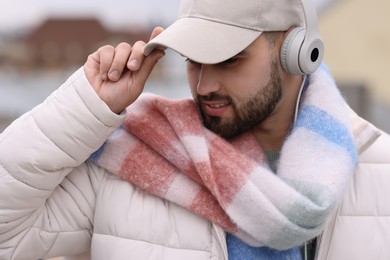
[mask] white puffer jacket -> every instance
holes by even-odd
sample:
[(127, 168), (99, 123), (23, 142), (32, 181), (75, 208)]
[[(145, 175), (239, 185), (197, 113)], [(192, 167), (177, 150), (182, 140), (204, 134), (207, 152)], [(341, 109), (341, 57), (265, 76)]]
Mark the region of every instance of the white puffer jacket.
[(98, 97), (87, 81), (83, 69), (80, 69), (57, 91), (42, 104), (16, 121), (0, 135), (0, 259), (28, 260), (81, 253), (91, 249), (91, 258), (105, 260), (142, 259), (175, 259), (180, 260), (227, 259), (224, 232), (220, 228), (180, 207), (148, 194), (119, 179), (93, 164), (84, 162), (108, 137), (122, 122), (124, 115), (114, 115)]
[[(90, 251), (92, 259), (112, 260), (133, 259), (163, 259), (176, 260), (228, 259), (224, 232), (218, 227), (178, 206), (148, 194), (121, 180), (100, 168), (85, 161), (122, 122), (124, 115), (114, 115), (98, 97), (89, 84), (81, 68), (58, 90), (43, 103), (17, 120), (0, 135), (0, 260), (18, 259), (35, 259), (77, 254)], [(332, 219), (321, 240), (318, 259), (389, 259), (390, 251), (382, 244), (390, 242), (390, 222), (388, 218), (373, 218), (358, 220), (354, 217), (344, 218), (343, 214), (352, 215), (357, 211), (363, 216), (389, 214), (389, 207), (377, 198), (383, 197), (382, 190), (369, 194), (359, 188), (357, 192), (353, 189), (347, 193), (347, 205), (341, 204), (338, 216)], [(355, 117), (357, 127), (356, 131), (365, 164), (359, 166), (354, 185), (361, 186), (361, 180), (374, 182), (376, 187), (390, 185), (389, 154), (390, 141), (387, 135), (382, 138), (388, 143), (371, 158), (369, 145), (376, 139), (378, 131), (360, 118)], [(353, 257), (352, 250), (371, 251), (366, 258)], [(383, 167), (368, 162), (385, 162)], [(380, 159), (387, 152), (386, 161)], [(384, 179), (376, 183), (376, 176)], [(365, 201), (360, 202), (360, 191)], [(360, 203), (363, 208), (360, 212)]]
[(354, 129), (355, 139), (359, 149), (359, 162), (352, 182), (337, 210), (329, 220), (328, 224), (319, 241), (319, 247), (316, 260), (344, 260), (348, 259), (359, 260), (386, 260), (390, 259), (390, 152), (390, 136), (385, 133), (381, 133), (366, 121), (351, 113), (354, 124)]

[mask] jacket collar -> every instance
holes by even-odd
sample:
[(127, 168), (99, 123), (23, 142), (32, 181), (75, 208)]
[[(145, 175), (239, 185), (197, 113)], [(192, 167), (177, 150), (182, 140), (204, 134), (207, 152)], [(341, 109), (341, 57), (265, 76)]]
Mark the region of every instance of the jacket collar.
[(354, 136), (355, 140), (356, 147), (360, 155), (363, 152), (381, 135), (381, 131), (373, 125), (359, 116), (351, 109), (349, 109), (349, 113), (351, 121), (352, 127), (352, 132)]

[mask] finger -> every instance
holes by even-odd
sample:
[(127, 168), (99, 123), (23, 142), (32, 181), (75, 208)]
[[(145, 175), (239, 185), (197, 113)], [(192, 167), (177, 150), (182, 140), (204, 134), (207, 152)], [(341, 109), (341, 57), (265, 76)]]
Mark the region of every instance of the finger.
[(127, 43), (120, 43), (115, 49), (115, 53), (110, 68), (109, 67), (108, 78), (112, 81), (118, 81), (125, 67), (132, 49), (130, 45)]
[(161, 27), (155, 27), (151, 34), (150, 39), (151, 40), (157, 36), (162, 32), (165, 30)]
[(100, 69), (100, 74), (102, 79), (105, 80), (108, 78), (108, 72), (111, 66), (114, 56), (115, 51), (113, 47), (108, 45), (107, 45), (98, 49), (97, 53), (98, 59), (100, 66), (99, 71)]
[(143, 54), (143, 49), (146, 44), (146, 43), (142, 41), (138, 41), (133, 45), (132, 50), (130, 56), (128, 60), (127, 66), (129, 70), (133, 71), (137, 71), (140, 67), (143, 62), (145, 57)]
[(155, 65), (157, 64), (158, 60), (162, 58), (165, 54), (164, 50), (156, 49), (147, 57), (145, 57), (144, 61), (137, 73), (133, 74), (134, 79), (133, 82), (136, 86), (142, 87), (145, 83), (152, 71)]

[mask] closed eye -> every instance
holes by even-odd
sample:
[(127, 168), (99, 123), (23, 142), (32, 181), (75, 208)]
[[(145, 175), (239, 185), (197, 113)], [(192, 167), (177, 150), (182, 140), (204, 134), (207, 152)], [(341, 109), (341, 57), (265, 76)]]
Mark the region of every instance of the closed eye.
[(246, 50), (243, 50), (243, 51), (234, 56), (233, 57), (222, 62), (221, 65), (226, 66), (233, 66), (239, 63), (241, 59), (245, 58), (248, 54)]
[(225, 65), (232, 65), (238, 62), (238, 58), (236, 57), (237, 56), (233, 57), (223, 62), (221, 62)]

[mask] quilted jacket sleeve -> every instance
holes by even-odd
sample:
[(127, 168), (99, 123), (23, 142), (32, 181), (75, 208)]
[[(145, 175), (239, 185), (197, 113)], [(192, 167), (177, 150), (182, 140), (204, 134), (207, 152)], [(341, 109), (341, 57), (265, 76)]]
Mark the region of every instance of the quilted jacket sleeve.
[(124, 115), (116, 115), (101, 101), (88, 82), (82, 67), (64, 84), (41, 104), (18, 119), (0, 135), (0, 259), (36, 259), (56, 255), (77, 253), (87, 250), (90, 242), (95, 198), (95, 190), (99, 183), (102, 170), (85, 162), (92, 152), (99, 148), (106, 139), (122, 122)]

